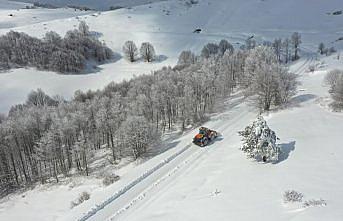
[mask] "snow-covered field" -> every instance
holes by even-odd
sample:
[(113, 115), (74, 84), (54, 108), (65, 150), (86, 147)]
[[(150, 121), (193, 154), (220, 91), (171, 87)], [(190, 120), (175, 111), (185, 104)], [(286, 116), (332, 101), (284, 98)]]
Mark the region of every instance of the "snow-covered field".
[(146, 4), (154, 2), (162, 1), (164, 0), (100, 0), (102, 1), (94, 0), (38, 0), (40, 1), (34, 0), (20, 0), (18, 1), (27, 2), (31, 2), (33, 3), (37, 2), (45, 4), (50, 4), (50, 5), (62, 7), (71, 5), (72, 6), (84, 6), (88, 7), (92, 9), (103, 10), (108, 10), (111, 6), (116, 7), (129, 7)]
[(77, 10), (64, 8), (54, 9), (44, 9), (40, 8), (34, 9), (26, 9), (26, 6), (31, 6), (31, 4), (16, 2), (12, 2), (5, 0), (0, 0), (0, 30), (8, 31), (8, 29), (17, 27), (30, 25), (44, 22), (49, 21), (72, 17), (88, 14), (92, 12), (84, 12)]
[[(32, 69), (20, 69), (0, 74), (0, 112), (8, 110), (10, 105), (24, 100), (28, 91), (39, 87), (51, 94), (59, 93), (69, 98), (76, 89), (99, 89), (112, 80), (119, 81), (137, 74), (147, 73), (166, 64), (175, 64), (179, 51), (188, 49), (199, 51), (202, 45), (209, 41), (215, 41), (226, 38), (237, 44), (253, 33), (260, 40), (288, 36), (295, 31), (301, 32), (303, 39), (303, 58), (289, 68), (300, 75), (301, 85), (289, 108), (282, 110), (276, 110), (265, 115), (268, 124), (277, 134), (284, 153), (277, 164), (263, 164), (247, 159), (239, 149), (241, 143), (237, 132), (241, 130), (257, 116), (257, 111), (237, 93), (225, 103), (218, 113), (214, 114), (205, 125), (220, 132), (223, 136), (206, 148), (200, 148), (189, 144), (196, 130), (192, 130), (165, 144), (173, 148), (141, 164), (134, 164), (115, 171), (122, 178), (117, 182), (105, 188), (97, 178), (77, 178), (65, 184), (41, 186), (23, 193), (11, 195), (0, 202), (0, 220), (78, 220), (119, 191), (123, 191), (122, 195), (106, 206), (89, 219), (98, 221), (111, 220), (149, 221), (158, 220), (194, 220), (198, 221), (217, 220), (327, 220), (338, 221), (343, 219), (343, 189), (342, 184), (343, 152), (342, 148), (343, 114), (331, 112), (327, 105), (330, 100), (327, 87), (322, 80), (329, 69), (343, 68), (343, 60), (337, 60), (335, 55), (328, 57), (318, 57), (313, 52), (321, 41), (328, 45), (343, 34), (341, 27), (343, 16), (330, 16), (325, 13), (343, 8), (341, 0), (319, 1), (293, 0), (258, 1), (254, 0), (239, 1), (199, 0), (199, 4), (186, 8), (182, 1), (176, 0), (97, 14), (83, 16), (92, 29), (103, 34), (101, 38), (114, 50), (119, 52), (124, 41), (130, 39), (137, 42), (150, 41), (155, 45), (158, 54), (166, 56), (166, 60), (152, 64), (138, 63), (130, 64), (123, 59), (100, 66), (101, 70), (97, 73), (80, 76), (64, 76)], [(40, 37), (47, 30), (55, 30), (62, 34), (76, 25), (79, 21), (73, 17), (48, 22), (31, 24), (13, 28)], [(303, 193), (305, 200), (322, 199), (326, 201), (327, 206), (304, 207), (300, 204), (284, 204), (282, 196), (284, 191), (293, 189)], [(90, 200), (72, 209), (69, 204), (84, 190), (91, 194)], [(139, 178), (159, 164), (163, 165), (145, 178)], [(309, 65), (321, 66), (313, 73), (307, 73)], [(192, 34), (193, 29), (198, 27), (204, 29), (202, 34)], [(342, 49), (342, 43), (334, 43), (335, 48)], [(177, 156), (172, 161), (165, 161), (172, 156)], [(132, 182), (137, 182), (131, 188), (127, 188)], [(9, 29), (3, 28), (0, 33), (5, 33)]]
[[(22, 25), (21, 21), (30, 20), (37, 13), (41, 10), (20, 10), (18, 15), (11, 19), (19, 22), (11, 30), (23, 31), (34, 36), (41, 37), (48, 31), (52, 30), (64, 35), (66, 31), (75, 28), (80, 20), (85, 20), (92, 30), (101, 33), (101, 39), (117, 53), (121, 53), (122, 46), (126, 40), (132, 40), (139, 44), (145, 41), (149, 41), (154, 45), (158, 55), (162, 55), (162, 60), (152, 64), (130, 64), (123, 59), (100, 66), (100, 71), (86, 76), (61, 76), (54, 73), (38, 71), (34, 69), (26, 70), (19, 69), (0, 74), (1, 89), (0, 94), (0, 112), (7, 112), (11, 105), (24, 101), (31, 90), (41, 88), (49, 94), (60, 94), (70, 98), (75, 90), (99, 89), (112, 81), (118, 81), (155, 70), (165, 65), (174, 65), (180, 52), (184, 50), (190, 50), (198, 52), (204, 44), (213, 41), (218, 41), (224, 38), (238, 46), (249, 36), (254, 35), (257, 40), (271, 40), (276, 37), (288, 37), (295, 31), (301, 32), (303, 41), (303, 47), (307, 49), (315, 49), (321, 40), (328, 45), (343, 49), (343, 43), (330, 44), (335, 40), (343, 35), (341, 27), (343, 16), (334, 16), (325, 14), (340, 9), (342, 5), (340, 0), (332, 0), (325, 2), (318, 0), (312, 1), (309, 8), (307, 0), (267, 1), (249, 0), (245, 1), (235, 0), (224, 1), (218, 0), (201, 0), (196, 4), (190, 7), (186, 6), (185, 1), (170, 0), (126, 9), (99, 13), (93, 12), (89, 15), (76, 17), (56, 20), (56, 14), (61, 14), (60, 9), (55, 12), (47, 13), (53, 21)], [(0, 11), (0, 16), (8, 18), (8, 11)], [(203, 29), (201, 34), (192, 34), (195, 28)], [(8, 32), (9, 28), (1, 28), (0, 34)]]

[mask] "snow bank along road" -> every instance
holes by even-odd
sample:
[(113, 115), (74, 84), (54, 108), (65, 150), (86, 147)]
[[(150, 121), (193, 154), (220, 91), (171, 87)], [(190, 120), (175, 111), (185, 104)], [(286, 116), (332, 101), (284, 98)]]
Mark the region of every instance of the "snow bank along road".
[[(215, 142), (205, 148), (201, 148), (192, 144), (191, 141), (197, 130), (193, 130), (180, 138), (177, 142), (179, 142), (175, 148), (177, 151), (153, 168), (134, 180), (127, 186), (118, 191), (120, 193), (118, 198), (116, 192), (114, 195), (115, 200), (105, 200), (110, 203), (107, 206), (105, 201), (102, 205), (96, 206), (92, 209), (84, 216), (78, 220), (105, 220), (113, 216), (117, 216), (129, 208), (139, 200), (141, 200), (154, 189), (164, 180), (179, 173), (189, 167), (197, 164), (213, 150), (217, 142), (221, 142), (222, 138), (218, 138)], [(233, 127), (241, 120), (245, 118), (250, 119), (256, 115), (252, 112), (249, 112), (249, 108), (244, 104), (242, 104), (242, 98), (238, 96), (228, 102), (225, 106), (230, 106), (230, 110), (217, 116), (211, 121), (206, 124), (207, 127), (213, 128), (221, 132), (228, 128), (233, 134), (239, 129)], [(227, 119), (225, 123), (223, 123), (223, 119)], [(223, 134), (223, 137), (228, 136)]]
[[(168, 186), (177, 181), (178, 177), (182, 177), (186, 176), (188, 172), (200, 165), (204, 159), (213, 155), (215, 151), (226, 148), (227, 144), (237, 142), (237, 131), (241, 130), (252, 120), (256, 117), (257, 113), (254, 109), (245, 102), (239, 93), (231, 98), (225, 104), (225, 112), (214, 115), (211, 119), (205, 126), (212, 128), (218, 131), (222, 134), (217, 140), (205, 148), (201, 148), (190, 143), (196, 131), (196, 130), (187, 133), (178, 140), (178, 144), (166, 159), (150, 169), (140, 176), (134, 179), (103, 202), (96, 205), (81, 217), (77, 219), (83, 221), (90, 220), (94, 221), (105, 220), (114, 220), (125, 217), (125, 211), (142, 203), (149, 200), (150, 196), (156, 196), (161, 194), (160, 190)], [(299, 74), (303, 73), (307, 70), (309, 65), (313, 62), (313, 57), (309, 57), (299, 62), (292, 67), (293, 71)]]

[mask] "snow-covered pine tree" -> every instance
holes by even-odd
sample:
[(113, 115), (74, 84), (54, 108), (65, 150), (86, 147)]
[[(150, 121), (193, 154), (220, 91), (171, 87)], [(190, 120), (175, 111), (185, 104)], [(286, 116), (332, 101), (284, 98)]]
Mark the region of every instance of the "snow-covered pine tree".
[(277, 138), (275, 132), (268, 127), (267, 123), (262, 116), (259, 116), (251, 125), (247, 126), (244, 130), (239, 132), (239, 135), (242, 136), (243, 145), (241, 148), (247, 155), (249, 158), (253, 158), (259, 161), (262, 160), (265, 162), (272, 161), (277, 161), (280, 153), (280, 147), (276, 143)]

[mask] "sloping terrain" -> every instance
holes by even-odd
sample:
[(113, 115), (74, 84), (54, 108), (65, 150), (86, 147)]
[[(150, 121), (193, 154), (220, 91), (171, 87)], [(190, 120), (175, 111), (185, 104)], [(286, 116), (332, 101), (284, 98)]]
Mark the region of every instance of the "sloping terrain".
[[(310, 55), (291, 66), (291, 70), (301, 75), (300, 80), (302, 84), (288, 109), (275, 111), (265, 115), (270, 126), (277, 134), (283, 152), (279, 162), (275, 164), (263, 164), (247, 159), (239, 149), (241, 143), (237, 131), (242, 129), (257, 116), (257, 111), (247, 103), (239, 93), (234, 95), (223, 106), (223, 112), (214, 114), (205, 125), (218, 131), (223, 135), (206, 148), (200, 148), (191, 144), (191, 140), (197, 129), (190, 131), (179, 138), (169, 141), (173, 148), (146, 162), (131, 168), (117, 171), (121, 176), (121, 180), (108, 187), (104, 187), (94, 179), (76, 181), (69, 184), (49, 187), (41, 187), (14, 197), (1, 205), (0, 218), (6, 220), (17, 220), (24, 215), (27, 220), (45, 219), (50, 220), (207, 220), (224, 220), (229, 219), (250, 220), (260, 216), (267, 220), (339, 220), (343, 215), (340, 208), (343, 199), (340, 174), (342, 165), (340, 159), (343, 154), (341, 150), (341, 134), (343, 122), (343, 114), (332, 113), (322, 101), (328, 99), (327, 87), (322, 83), (327, 70), (343, 67), (342, 63), (333, 56), (318, 61)], [(282, 194), (292, 188), (304, 194), (305, 200), (324, 199), (327, 206), (311, 207), (304, 207), (300, 204), (284, 204)], [(91, 199), (77, 207), (70, 209), (70, 203), (83, 191), (91, 192)], [(307, 73), (309, 65), (324, 61), (325, 67), (313, 73)], [(120, 196), (108, 203), (101, 205), (121, 190)], [(91, 216), (85, 216), (89, 211), (97, 211)], [(53, 202), (46, 204), (48, 198), (55, 198)], [(151, 173), (148, 172), (162, 163), (163, 164)], [(139, 178), (147, 172), (148, 176), (143, 179)], [(36, 213), (41, 209), (45, 213)], [(132, 187), (128, 188), (131, 183), (135, 183)], [(174, 157), (171, 161), (167, 161), (170, 157)], [(21, 211), (20, 216), (17, 211)]]
[[(76, 26), (80, 19), (87, 21), (92, 30), (101, 33), (101, 39), (116, 52), (120, 52), (122, 44), (129, 39), (137, 42), (150, 41), (156, 47), (157, 53), (168, 58), (152, 64), (138, 62), (133, 65), (122, 59), (101, 66), (101, 70), (94, 74), (79, 76), (64, 76), (51, 72), (44, 72), (33, 69), (19, 69), (0, 74), (0, 112), (8, 110), (10, 105), (23, 101), (28, 91), (39, 87), (51, 94), (61, 94), (68, 98), (77, 89), (98, 89), (112, 81), (119, 81), (137, 74), (147, 73), (164, 65), (174, 65), (180, 51), (190, 49), (198, 52), (205, 43), (226, 38), (238, 47), (248, 37), (252, 35), (259, 41), (289, 36), (296, 30), (303, 35), (302, 59), (290, 66), (291, 70), (300, 75), (301, 85), (289, 108), (264, 115), (269, 124), (279, 137), (283, 152), (280, 162), (273, 164), (258, 163), (248, 159), (239, 149), (241, 143), (237, 131), (242, 129), (259, 114), (239, 93), (230, 98), (216, 114), (204, 125), (219, 131), (223, 136), (204, 149), (189, 144), (196, 130), (192, 130), (166, 144), (173, 148), (142, 164), (116, 171), (121, 176), (121, 180), (105, 188), (95, 179), (82, 180), (76, 185), (71, 184), (37, 188), (20, 195), (16, 195), (0, 204), (0, 220), (46, 220), (140, 220), (198, 220), (332, 220), (342, 220), (343, 191), (341, 173), (343, 152), (342, 147), (343, 115), (329, 111), (325, 101), (330, 100), (327, 87), (322, 83), (327, 70), (343, 67), (343, 63), (334, 56), (322, 58), (315, 54), (319, 41), (342, 50), (342, 43), (330, 43), (343, 34), (341, 27), (343, 16), (332, 16), (325, 14), (342, 8), (340, 0), (321, 1), (315, 0), (310, 3), (305, 0), (274, 1), (204, 0), (190, 7), (176, 0), (109, 12), (97, 13), (76, 18), (69, 18), (23, 26), (14, 28), (41, 38), (47, 30), (54, 30), (61, 34)], [(302, 192), (305, 200), (324, 199), (327, 206), (304, 207), (300, 204), (284, 204), (282, 196), (284, 191), (293, 189)], [(70, 203), (83, 191), (89, 191), (92, 199), (71, 210)], [(322, 68), (312, 74), (307, 72), (309, 66), (323, 61)], [(108, 203), (102, 204), (120, 191), (122, 195)], [(192, 34), (194, 28), (202, 28), (201, 34)], [(3, 34), (10, 29), (0, 29)], [(95, 213), (88, 218), (89, 211)], [(143, 174), (150, 174), (142, 179)]]
[[(0, 0), (0, 30), (8, 31), (8, 29), (13, 28), (20, 26), (24, 26), (32, 24), (40, 23), (55, 20), (88, 14), (91, 12), (86, 12), (67, 8), (49, 9), (35, 8), (37, 9), (26, 9), (26, 6), (31, 6), (31, 4), (18, 2), (13, 2), (5, 0)], [(47, 27), (42, 28), (47, 30)]]
[[(135, 206), (121, 216), (113, 217), (113, 220), (128, 220), (132, 221), (153, 220), (251, 220), (259, 219), (268, 220), (341, 220), (343, 213), (340, 208), (343, 202), (343, 190), (341, 184), (340, 169), (343, 165), (340, 159), (343, 154), (341, 150), (341, 136), (343, 129), (343, 114), (332, 113), (320, 105), (320, 99), (328, 96), (326, 87), (321, 86), (326, 71), (319, 71), (312, 73), (306, 73), (306, 66), (315, 61), (311, 61), (306, 65), (295, 69), (301, 75), (302, 89), (294, 99), (292, 108), (268, 114), (266, 118), (271, 127), (276, 131), (283, 153), (280, 160), (277, 164), (263, 164), (247, 160), (239, 149), (241, 143), (236, 131), (243, 128), (248, 122), (249, 114), (242, 111), (243, 115), (238, 122), (232, 122), (235, 118), (229, 113), (226, 118), (220, 120), (223, 127), (219, 127), (224, 139), (208, 147), (205, 156), (200, 157), (196, 162), (167, 180), (154, 190)], [(300, 204), (284, 204), (282, 195), (284, 191), (294, 189), (304, 194), (305, 200), (322, 199), (326, 201), (327, 205), (322, 207), (304, 207)]]
[(101, 10), (107, 10), (111, 7), (130, 7), (139, 5), (148, 4), (153, 2), (164, 1), (162, 0), (104, 0), (100, 1), (94, 0), (38, 0), (40, 1), (32, 0), (20, 0), (18, 1), (29, 2), (33, 3), (38, 2), (44, 4), (48, 4), (59, 7), (72, 6), (76, 6), (87, 7), (92, 9)]
[[(227, 39), (237, 47), (248, 37), (254, 35), (257, 41), (272, 40), (277, 37), (289, 37), (295, 30), (302, 34), (303, 48), (316, 50), (318, 44), (322, 41), (327, 45), (342, 48), (343, 42), (330, 43), (343, 35), (340, 24), (342, 24), (343, 16), (334, 16), (325, 14), (337, 10), (341, 7), (341, 0), (332, 0), (324, 2), (319, 0), (311, 1), (310, 8), (306, 0), (295, 0), (285, 1), (279, 0), (271, 1), (249, 0), (243, 2), (238, 0), (223, 1), (219, 0), (202, 0), (190, 6), (183, 1), (174, 0), (135, 7), (131, 9), (123, 9), (70, 18), (38, 23), (31, 25), (18, 24), (13, 30), (22, 31), (37, 37), (42, 37), (48, 31), (55, 31), (63, 35), (69, 30), (77, 27), (80, 20), (85, 20), (92, 30), (99, 33), (101, 39), (117, 53), (121, 54), (122, 46), (126, 40), (134, 40), (138, 46), (143, 42), (148, 41), (153, 44), (160, 59), (151, 65), (140, 61), (132, 65), (118, 55), (112, 63), (102, 65), (98, 72), (85, 76), (63, 76), (50, 72), (38, 71), (34, 69), (20, 69), (0, 74), (0, 82), (7, 86), (1, 88), (0, 95), (1, 102), (0, 107), (0, 112), (7, 112), (11, 105), (23, 102), (30, 91), (40, 87), (49, 94), (60, 94), (68, 98), (72, 96), (74, 91), (79, 89), (84, 90), (101, 88), (110, 82), (130, 78), (134, 75), (148, 73), (165, 65), (174, 65), (180, 52), (184, 50), (200, 51), (202, 46), (209, 42)], [(15, 17), (12, 19), (29, 19), (31, 11)], [(197, 28), (201, 28), (202, 32), (198, 35), (192, 32)], [(7, 33), (10, 29), (0, 29), (0, 33)], [(0, 10), (0, 16), (9, 16), (6, 11), (3, 15)], [(53, 19), (55, 13), (49, 13)]]

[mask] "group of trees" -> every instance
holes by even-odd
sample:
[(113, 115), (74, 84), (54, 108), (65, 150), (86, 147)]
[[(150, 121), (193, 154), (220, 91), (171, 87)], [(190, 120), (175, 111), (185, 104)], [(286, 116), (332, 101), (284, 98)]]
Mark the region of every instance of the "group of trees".
[(330, 105), (335, 109), (333, 110), (339, 111), (343, 109), (343, 70), (332, 70), (326, 75), (325, 79), (326, 83), (330, 86), (330, 90), (329, 91), (333, 99), (333, 103)]
[[(292, 61), (296, 60), (300, 58), (299, 52), (301, 43), (302, 43), (301, 36), (298, 32), (294, 32), (291, 36), (290, 38), (286, 38), (284, 39), (280, 38), (276, 38), (273, 42), (268, 41), (264, 41), (261, 45), (266, 46), (273, 48), (275, 54), (277, 58), (278, 62), (287, 64), (291, 61)], [(245, 49), (249, 50), (253, 49), (259, 46), (252, 36), (246, 40), (246, 44), (241, 47)]]
[(277, 38), (271, 43), (266, 43), (267, 45), (272, 47), (273, 48), (276, 55), (277, 59), (280, 63), (286, 63), (286, 64), (292, 61), (296, 60), (300, 58), (299, 52), (301, 43), (302, 43), (301, 36), (298, 32), (294, 32), (290, 38), (283, 39), (279, 38)]
[(208, 58), (214, 55), (218, 55), (223, 56), (225, 52), (227, 52), (231, 55), (234, 51), (234, 47), (226, 40), (224, 39), (220, 41), (219, 44), (213, 43), (209, 43), (204, 46), (201, 52), (201, 56), (204, 58)]
[(151, 62), (155, 59), (156, 55), (155, 50), (152, 44), (148, 42), (143, 42), (140, 48), (139, 52), (138, 54), (138, 49), (136, 45), (133, 41), (126, 41), (123, 47), (123, 52), (125, 57), (131, 62), (133, 62), (137, 60), (138, 59), (138, 55), (139, 53), (141, 57), (144, 61)]
[(21, 32), (10, 31), (6, 35), (0, 36), (0, 69), (8, 69), (14, 67), (29, 66), (36, 67), (39, 69), (56, 71), (62, 73), (78, 73), (85, 69), (87, 60), (94, 60), (97, 62), (102, 62), (112, 57), (112, 51), (104, 44), (92, 36), (86, 23), (83, 20), (79, 25), (78, 29), (72, 30), (67, 32), (64, 38), (62, 38), (55, 32), (51, 31), (45, 34), (44, 38), (40, 39), (33, 37)]
[(297, 75), (288, 71), (289, 70), (279, 63), (277, 56), (273, 51), (273, 48), (262, 46), (251, 50), (245, 61), (244, 75), (242, 77), (241, 85), (247, 95), (252, 97), (258, 107), (263, 111), (269, 111), (272, 105), (278, 106), (280, 105), (287, 104), (290, 98), (295, 95), (298, 83), (297, 80)]
[[(259, 44), (254, 40), (254, 36), (249, 37), (245, 42), (246, 43), (239, 48), (242, 50), (251, 50), (261, 46), (265, 46), (269, 47), (273, 49), (278, 62), (281, 63), (288, 63), (292, 61), (296, 60), (300, 58), (299, 52), (301, 43), (302, 43), (301, 36), (298, 32), (294, 32), (291, 37), (286, 39), (276, 38), (273, 42), (265, 41), (261, 44)], [(232, 54), (234, 50), (233, 45), (228, 42), (228, 41), (224, 39), (219, 44), (213, 43), (209, 43), (204, 46), (201, 52), (201, 57), (205, 58), (209, 58), (210, 56), (217, 55), (222, 55), (226, 52)]]
[(321, 55), (325, 55), (324, 54), (328, 56), (329, 55), (336, 52), (335, 48), (333, 47), (327, 48), (323, 42), (321, 42), (318, 46), (318, 51)]
[(177, 126), (182, 129), (189, 125), (197, 125), (206, 119), (206, 114), (212, 112), (220, 100), (226, 99), (235, 88), (240, 88), (248, 92), (247, 95), (258, 96), (262, 107), (267, 111), (272, 104), (278, 105), (285, 102), (293, 92), (296, 84), (294, 75), (289, 73), (278, 62), (273, 49), (266, 46), (258, 47), (251, 50), (236, 50), (223, 40), (217, 53), (209, 56), (197, 55), (189, 51), (185, 51), (180, 54), (178, 64), (174, 67), (165, 67), (148, 75), (142, 75), (120, 83), (111, 83), (102, 90), (85, 92), (77, 91), (71, 101), (66, 101), (59, 96), (51, 97), (40, 90), (34, 91), (30, 93), (26, 102), (12, 107), (7, 117), (0, 117), (0, 182), (1, 190), (7, 191), (17, 187), (39, 181), (43, 183), (50, 179), (58, 181), (62, 175), (69, 176), (72, 170), (87, 175), (93, 171), (89, 166), (93, 152), (100, 148), (109, 148), (113, 161), (126, 157), (139, 158), (159, 141), (161, 135), (167, 130)]

